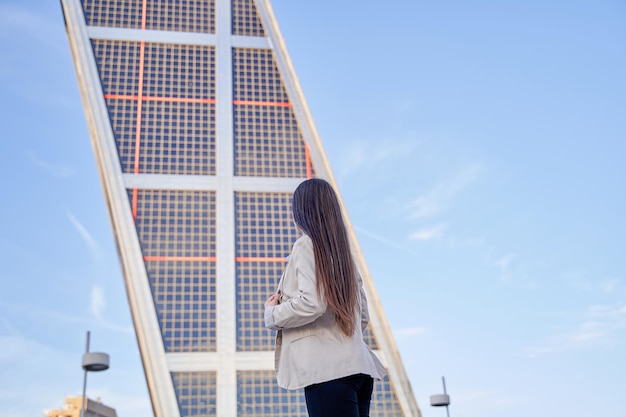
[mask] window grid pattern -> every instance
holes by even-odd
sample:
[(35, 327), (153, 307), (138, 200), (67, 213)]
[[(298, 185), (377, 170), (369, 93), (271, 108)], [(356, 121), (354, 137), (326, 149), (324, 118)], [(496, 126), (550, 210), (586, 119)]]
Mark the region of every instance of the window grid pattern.
[(137, 120), (137, 101), (133, 100), (113, 99), (106, 99), (106, 103), (117, 149), (122, 171), (126, 173), (134, 171), (135, 159), (135, 151)]
[[(215, 104), (162, 102), (156, 101), (143, 103), (142, 132), (139, 162), (140, 166), (140, 173), (195, 175), (215, 175), (216, 169), (216, 133)], [(129, 169), (134, 166), (134, 161), (130, 161)]]
[(235, 35), (265, 37), (265, 32), (257, 9), (254, 0), (232, 0), (232, 33)]
[[(238, 371), (237, 375), (238, 383), (238, 417), (251, 416), (259, 417), (268, 416), (286, 417), (307, 416), (306, 404), (303, 390), (291, 391), (280, 388), (276, 383), (274, 371)], [(403, 417), (398, 400), (387, 377), (381, 381), (375, 380), (369, 416), (374, 417)]]
[(105, 95), (137, 96), (138, 92), (140, 46), (140, 42), (109, 40), (104, 40), (94, 39), (91, 42), (100, 76), (103, 91)]
[(156, 190), (129, 190), (129, 197), (136, 206), (136, 226), (144, 258), (166, 352), (205, 352), (216, 351), (217, 342), (216, 327), (216, 286), (215, 253), (216, 230), (215, 217), (215, 192)]
[(369, 347), (369, 348), (373, 350), (377, 350), (378, 348), (378, 344), (376, 338), (372, 329), (369, 325), (364, 332), (363, 334), (363, 338), (365, 342)]
[(285, 266), (285, 262), (238, 262), (236, 266), (237, 316), (237, 351), (274, 351), (276, 333), (264, 327), (263, 306), (264, 302), (271, 294), (275, 292)]
[(233, 72), (235, 175), (242, 176), (287, 177), (310, 177), (314, 175), (303, 137), (294, 112), (273, 56), (272, 51), (246, 48), (234, 48), (233, 53)]
[(404, 417), (394, 389), (388, 377), (386, 377), (382, 380), (375, 380), (370, 409), (370, 417)]
[[(137, 190), (137, 204), (136, 226), (144, 257), (214, 257), (216, 248), (216, 209), (215, 192), (160, 190)], [(133, 191), (128, 194), (133, 199)]]
[[(146, 48), (144, 70), (144, 87), (143, 96), (153, 99), (168, 98), (191, 99), (210, 101), (214, 101), (215, 95), (215, 47), (184, 45), (147, 43)], [(138, 85), (140, 61), (140, 42), (94, 39), (92, 44), (102, 84), (103, 90), (106, 95), (137, 96)]]
[(147, 2), (146, 19), (146, 29), (186, 32), (207, 33), (215, 33), (215, 0), (190, 0), (173, 2), (172, 0), (152, 0)]
[(289, 98), (287, 92), (282, 82), (282, 79), (271, 50), (244, 48), (233, 48), (233, 96), (234, 100), (241, 100), (271, 103), (289, 103)]
[(82, 0), (82, 4), (86, 23), (91, 26), (99, 26), (123, 28), (132, 28), (136, 29), (141, 28), (142, 14), (142, 0)]
[(215, 262), (193, 262), (158, 261), (145, 263), (166, 353), (167, 352), (215, 352), (217, 345), (216, 312), (216, 279)]
[(215, 48), (207, 46), (147, 43), (146, 47), (144, 72), (144, 96), (159, 97), (197, 99), (215, 99)]
[(136, 42), (100, 40), (92, 40), (91, 42), (105, 97), (124, 97), (122, 98), (107, 98), (106, 102), (121, 166), (123, 172), (133, 172), (135, 164), (135, 149), (138, 107), (136, 97), (138, 93), (140, 44)]
[[(97, 62), (123, 172), (130, 173), (201, 175), (214, 175), (216, 171), (215, 61), (215, 51), (213, 47), (147, 43), (144, 57), (140, 56), (140, 43), (94, 40), (92, 44)], [(141, 126), (137, 126), (138, 105), (141, 99)], [(138, 127), (141, 131), (139, 137), (139, 153), (135, 151)], [(141, 94), (137, 93), (141, 77), (143, 86)], [(138, 73), (143, 61), (143, 74)]]
[(274, 371), (237, 371), (237, 402), (238, 406), (237, 417), (308, 417), (303, 390), (290, 391), (280, 388), (276, 382)]
[(304, 177), (315, 176), (315, 172), (311, 165), (299, 127), (292, 109), (288, 107), (248, 106), (234, 105), (234, 112), (235, 175), (244, 176), (283, 177)]
[(262, 307), (265, 299), (275, 291), (285, 266), (285, 259), (298, 236), (298, 233), (292, 221), (291, 208), (292, 193), (235, 192), (235, 203), (236, 280), (237, 296), (237, 350), (242, 351), (268, 351), (273, 349), (275, 334), (263, 326)]
[(188, 0), (181, 2), (174, 2), (170, 0), (153, 0), (146, 2), (145, 17), (145, 27), (141, 27), (144, 13), (142, 0), (81, 0), (87, 25), (94, 26), (186, 32), (209, 33), (215, 33), (215, 0)]
[(292, 220), (291, 207), (292, 193), (237, 192), (235, 192), (235, 222), (236, 258), (278, 258), (283, 259), (289, 255), (292, 246), (299, 235)]
[(216, 373), (212, 371), (204, 372), (171, 372), (172, 379), (177, 399), (181, 417), (193, 416), (198, 417), (217, 416), (217, 390)]

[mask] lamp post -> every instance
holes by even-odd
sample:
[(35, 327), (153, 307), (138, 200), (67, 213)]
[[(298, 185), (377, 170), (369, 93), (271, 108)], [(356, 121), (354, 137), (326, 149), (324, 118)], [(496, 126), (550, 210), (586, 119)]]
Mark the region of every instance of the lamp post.
[(431, 406), (444, 406), (446, 407), (447, 417), (449, 417), (449, 411), (448, 407), (450, 403), (450, 396), (447, 394), (445, 382), (445, 378), (443, 376), (442, 379), (444, 391), (444, 394), (431, 395), (430, 400)]
[(80, 417), (84, 417), (86, 406), (86, 394), (87, 376), (88, 372), (97, 372), (107, 370), (109, 367), (109, 355), (101, 352), (89, 352), (90, 338), (90, 332), (87, 330), (86, 343), (86, 351), (82, 358), (82, 367), (84, 370), (84, 374), (83, 391), (81, 405)]

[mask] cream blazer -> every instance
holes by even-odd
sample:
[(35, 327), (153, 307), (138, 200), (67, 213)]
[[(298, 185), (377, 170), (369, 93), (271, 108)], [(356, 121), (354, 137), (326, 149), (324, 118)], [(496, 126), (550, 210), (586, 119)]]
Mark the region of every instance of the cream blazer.
[(276, 337), (275, 366), (278, 385), (287, 389), (294, 390), (318, 383), (360, 373), (369, 375), (378, 379), (384, 378), (386, 371), (383, 365), (363, 340), (363, 332), (369, 321), (367, 302), (360, 275), (358, 276), (360, 292), (358, 313), (361, 324), (352, 336), (346, 336), (335, 322), (335, 315), (327, 309), (325, 302), (317, 296), (314, 258), (312, 241), (308, 236), (304, 235), (295, 242), (286, 267), (278, 286), (281, 295), (280, 304), (265, 308), (265, 326), (278, 332)]

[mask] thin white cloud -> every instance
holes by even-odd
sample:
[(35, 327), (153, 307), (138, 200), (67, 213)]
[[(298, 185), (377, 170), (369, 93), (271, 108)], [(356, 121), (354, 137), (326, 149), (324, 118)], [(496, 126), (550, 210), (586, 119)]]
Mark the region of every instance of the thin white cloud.
[(570, 331), (556, 333), (551, 336), (547, 342), (540, 346), (527, 349), (524, 351), (524, 355), (532, 357), (539, 355), (564, 351), (573, 349), (614, 347), (620, 343), (619, 337), (626, 328), (626, 305), (608, 306), (597, 305), (587, 308), (583, 315), (583, 320)]
[(473, 163), (447, 180), (443, 181), (432, 188), (424, 194), (417, 197), (410, 203), (408, 208), (411, 218), (421, 218), (430, 217), (438, 214), (447, 208), (452, 202), (455, 197), (478, 179), (482, 174), (484, 170), (481, 164), (477, 163)]
[(338, 166), (338, 176), (344, 177), (352, 175), (362, 170), (369, 170), (372, 166), (381, 164), (387, 161), (394, 161), (410, 157), (421, 143), (412, 137), (405, 139), (387, 139), (376, 141), (365, 141), (361, 140), (350, 143), (345, 146), (350, 152), (343, 152), (346, 156)]
[(446, 227), (444, 224), (438, 224), (440, 225), (431, 226), (420, 229), (410, 234), (408, 238), (411, 240), (424, 241), (436, 239), (440, 239), (443, 237), (443, 233)]
[[(14, 4), (0, 4), (0, 36), (5, 37), (11, 36), (16, 39), (30, 38), (42, 43), (49, 47), (65, 48), (65, 39), (62, 38), (63, 31), (59, 30), (59, 22), (50, 19), (43, 15), (33, 13), (32, 11), (19, 7)], [(16, 32), (21, 35), (16, 37)]]
[(424, 333), (428, 330), (424, 327), (412, 327), (410, 328), (405, 328), (399, 329), (395, 331), (394, 332), (397, 337), (405, 337), (416, 336)]
[[(51, 346), (26, 337), (20, 337), (0, 335), (0, 405), (2, 417), (13, 417), (40, 416), (45, 409), (55, 409), (62, 406), (64, 397), (80, 395), (80, 384), (83, 376), (80, 367), (80, 352), (60, 350)], [(115, 361), (106, 378), (91, 381), (88, 392), (90, 398), (101, 397), (104, 404), (114, 407), (120, 416), (128, 416), (145, 417), (152, 416), (147, 390), (138, 389), (131, 384), (135, 379), (141, 383), (140, 373), (123, 374), (127, 369), (115, 369)], [(122, 380), (117, 379), (119, 385), (108, 385), (113, 377), (110, 373), (122, 374)], [(136, 391), (134, 395), (130, 391)]]
[[(589, 317), (593, 318), (608, 319), (619, 319), (626, 320), (626, 305), (618, 306), (611, 306), (595, 305), (588, 308), (588, 313)], [(626, 325), (626, 322), (621, 323)]]
[(0, 317), (0, 330), (3, 334), (18, 335), (20, 334), (20, 332), (17, 328), (11, 321), (4, 317)]
[(510, 252), (494, 258), (492, 254), (494, 248), (490, 248), (488, 256), (488, 264), (495, 268), (498, 272), (499, 280), (502, 282), (512, 286), (529, 290), (534, 290), (538, 288), (538, 282), (530, 275), (526, 271), (528, 267), (527, 263), (519, 260), (517, 254)]
[(511, 265), (516, 256), (514, 253), (508, 253), (494, 261), (495, 266), (500, 269), (501, 276), (500, 280), (509, 282), (512, 281)]
[(451, 248), (463, 247), (466, 248), (474, 248), (484, 244), (486, 241), (486, 237), (473, 237), (461, 238), (454, 236), (447, 236), (447, 242)]
[[(18, 303), (13, 304), (5, 301), (0, 301), (0, 305), (7, 313), (9, 317), (18, 316), (24, 318), (29, 318), (29, 320), (36, 320), (44, 316), (50, 325), (58, 323), (65, 324), (90, 323), (91, 319), (82, 315), (71, 315), (62, 313), (44, 308), (37, 305)], [(133, 327), (122, 326), (109, 322), (105, 316), (105, 310), (107, 305), (104, 288), (95, 285), (91, 290), (89, 306), (89, 311), (96, 320), (99, 325), (114, 331), (127, 334), (134, 334)], [(15, 335), (20, 335), (19, 329), (12, 325), (12, 322), (0, 317), (0, 329)]]
[(22, 358), (34, 361), (45, 360), (45, 356), (53, 356), (53, 350), (50, 348), (35, 341), (24, 338), (20, 336), (0, 336), (0, 339), (2, 347), (0, 350), (0, 363), (14, 363), (19, 362)]
[(568, 285), (579, 290), (587, 291), (592, 289), (593, 285), (592, 287), (590, 280), (588, 280), (586, 276), (587, 274), (585, 270), (575, 270), (577, 271), (572, 271), (565, 273), (563, 277), (567, 285)]
[[(12, 97), (28, 102), (34, 111), (43, 111), (47, 108), (58, 112), (61, 107), (67, 112), (82, 117), (79, 113), (80, 107), (76, 105), (76, 91), (62, 86), (66, 78), (70, 76), (71, 72), (57, 73), (54, 65), (50, 71), (38, 71), (36, 75), (25, 69), (34, 68), (49, 60), (65, 58), (70, 59), (67, 38), (64, 28), (61, 9), (58, 4), (56, 17), (40, 9), (32, 1), (14, 2), (0, 2), (0, 38), (3, 48), (0, 63), (0, 89), (13, 101)], [(32, 51), (37, 51), (37, 59)], [(71, 70), (71, 66), (67, 66), (67, 70)]]
[(96, 319), (100, 325), (109, 329), (122, 333), (133, 334), (134, 330), (131, 328), (117, 325), (106, 320), (104, 313), (106, 306), (106, 302), (104, 290), (101, 286), (94, 286), (91, 291), (90, 304), (90, 310), (92, 314)]
[(454, 402), (457, 409), (460, 408), (467, 410), (473, 409), (474, 415), (506, 415), (508, 410), (519, 401), (513, 397), (502, 393), (483, 391), (477, 391), (475, 387), (456, 387), (454, 397)]
[[(22, 302), (13, 304), (5, 301), (0, 301), (0, 307), (4, 308), (9, 314), (21, 317), (22, 319), (27, 318), (31, 318), (35, 321), (41, 317), (45, 317), (48, 323), (52, 323), (53, 321), (66, 324), (69, 323), (85, 323), (86, 319), (83, 317), (74, 316), (43, 308), (38, 305), (28, 304)], [(13, 325), (13, 334), (19, 334), (18, 328)], [(13, 320), (10, 324), (16, 324)]]
[(102, 258), (100, 246), (96, 240), (88, 231), (78, 219), (72, 214), (68, 212), (68, 218), (83, 240), (86, 244), (94, 260), (98, 260)]
[(356, 226), (354, 226), (354, 229), (361, 234), (366, 236), (381, 243), (385, 245), (399, 250), (410, 254), (414, 253), (405, 245), (392, 240), (369, 231)]
[(77, 171), (72, 167), (68, 165), (59, 165), (50, 163), (44, 160), (38, 156), (35, 152), (31, 151), (27, 151), (26, 154), (27, 158), (32, 162), (34, 166), (40, 169), (53, 177), (60, 178), (68, 178), (76, 175)]
[[(59, 350), (30, 338), (11, 336), (0, 336), (0, 386), (2, 410), (2, 415), (23, 417), (27, 416), (41, 415), (42, 410), (49, 407), (59, 400), (71, 385), (67, 385), (58, 381), (70, 381), (73, 376), (80, 377), (79, 357), (71, 353)], [(24, 398), (31, 398), (25, 403)]]
[(429, 194), (422, 196), (417, 197), (411, 204), (411, 217), (416, 218), (420, 218), (432, 216), (438, 213), (441, 209), (441, 198), (437, 196), (435, 192), (430, 192)]
[(420, 144), (421, 143), (413, 138), (408, 139), (394, 140), (389, 139), (380, 141), (375, 148), (369, 147), (370, 162), (375, 163), (387, 160), (392, 160), (405, 159), (411, 156)]
[(618, 278), (610, 278), (606, 279), (600, 279), (599, 286), (602, 291), (608, 294), (612, 294), (620, 292), (626, 293), (626, 287), (623, 283), (622, 279)]
[(102, 317), (102, 313), (106, 305), (102, 288), (97, 286), (92, 288), (91, 296), (90, 301), (90, 309), (93, 315), (99, 319)]
[(567, 285), (581, 291), (597, 293), (614, 294), (626, 294), (626, 284), (622, 278), (615, 277), (609, 278), (596, 278), (591, 276), (584, 270), (577, 270), (566, 273), (562, 276)]

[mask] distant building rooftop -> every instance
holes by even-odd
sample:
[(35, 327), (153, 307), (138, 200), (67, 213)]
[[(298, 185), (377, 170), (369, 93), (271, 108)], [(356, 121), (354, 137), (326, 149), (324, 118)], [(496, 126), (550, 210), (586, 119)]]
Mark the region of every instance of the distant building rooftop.
[[(81, 405), (82, 397), (78, 396), (76, 397), (66, 397), (65, 402), (62, 409), (50, 410), (45, 411), (44, 413), (46, 417), (80, 417)], [(102, 403), (100, 397), (95, 401), (87, 398), (87, 406), (83, 417), (117, 417), (116, 410), (103, 404)]]

